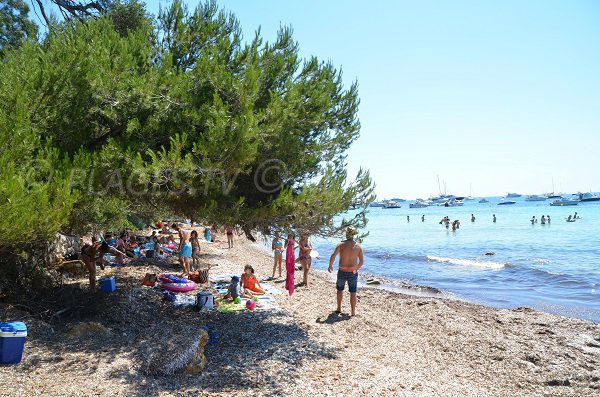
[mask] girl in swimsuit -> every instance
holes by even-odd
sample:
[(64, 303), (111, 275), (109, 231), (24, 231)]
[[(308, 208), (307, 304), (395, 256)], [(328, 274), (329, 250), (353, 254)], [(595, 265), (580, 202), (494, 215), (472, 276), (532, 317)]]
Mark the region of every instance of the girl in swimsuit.
[(240, 282), (244, 289), (244, 297), (252, 297), (256, 295), (262, 295), (266, 292), (262, 288), (258, 280), (254, 274), (254, 268), (250, 265), (245, 265), (244, 272), (241, 277)]
[(198, 262), (200, 255), (200, 248), (199, 243), (198, 234), (196, 230), (192, 230), (191, 234), (190, 235), (190, 241), (192, 248), (192, 267), (197, 268), (196, 266)]
[(310, 269), (312, 261), (310, 254), (312, 250), (312, 245), (307, 235), (303, 234), (299, 243), (299, 260), (302, 265), (303, 275), (303, 285), (308, 288), (308, 272)]
[(275, 277), (276, 268), (278, 267), (279, 271), (279, 278), (281, 278), (282, 268), (282, 257), (284, 249), (283, 246), (284, 245), (279, 233), (277, 232), (272, 242), (272, 249), (274, 253), (274, 261), (272, 278), (276, 278)]

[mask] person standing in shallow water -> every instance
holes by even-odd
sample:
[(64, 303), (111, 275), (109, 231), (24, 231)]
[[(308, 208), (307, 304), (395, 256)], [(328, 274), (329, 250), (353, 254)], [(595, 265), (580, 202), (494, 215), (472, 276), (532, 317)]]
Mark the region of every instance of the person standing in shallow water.
[(496, 223), (497, 219), (496, 220), (496, 216), (497, 215), (493, 214), (493, 223)]
[(422, 222), (426, 221), (425, 220), (425, 215), (423, 214), (421, 218)]
[(354, 237), (357, 233), (354, 228), (349, 227), (346, 232), (346, 240), (339, 243), (336, 247), (330, 258), (328, 270), (331, 274), (333, 270), (333, 264), (337, 255), (340, 255), (336, 286), (337, 293), (336, 294), (337, 306), (336, 313), (340, 314), (344, 288), (347, 282), (350, 295), (351, 315), (356, 316), (358, 271), (364, 264), (363, 251), (361, 245), (354, 241)]

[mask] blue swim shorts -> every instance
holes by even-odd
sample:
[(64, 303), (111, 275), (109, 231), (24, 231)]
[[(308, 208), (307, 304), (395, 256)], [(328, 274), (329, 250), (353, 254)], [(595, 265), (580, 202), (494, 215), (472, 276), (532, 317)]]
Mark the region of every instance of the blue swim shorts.
[(184, 244), (179, 254), (180, 257), (192, 257), (192, 248), (191, 244), (187, 243), (189, 244)]
[(358, 272), (354, 273), (352, 272), (338, 271), (337, 276), (336, 289), (339, 291), (343, 291), (345, 286), (346, 282), (348, 283), (348, 288), (350, 293), (357, 293)]

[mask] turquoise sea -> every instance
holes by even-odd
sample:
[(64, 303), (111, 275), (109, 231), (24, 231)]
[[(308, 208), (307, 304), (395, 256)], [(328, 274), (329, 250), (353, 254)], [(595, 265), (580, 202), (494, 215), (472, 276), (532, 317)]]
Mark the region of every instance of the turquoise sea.
[[(518, 197), (515, 205), (497, 206), (499, 198), (489, 198), (490, 203), (480, 204), (477, 200), (466, 201), (463, 207), (431, 207), (410, 210), (408, 200), (399, 209), (370, 208), (368, 230), (370, 234), (363, 242), (365, 259), (362, 275), (382, 277), (387, 280), (434, 287), (449, 296), (495, 307), (510, 308), (525, 306), (548, 312), (600, 322), (600, 202), (580, 203), (576, 206), (554, 207), (549, 205), (551, 199), (544, 202), (527, 202)], [(336, 241), (315, 239), (313, 243), (322, 258), (315, 262), (315, 267), (325, 269)], [(446, 214), (451, 220), (460, 219), (461, 228), (455, 232), (438, 223)], [(550, 215), (552, 223), (544, 225), (529, 223), (534, 214), (538, 220), (543, 215)], [(580, 217), (576, 222), (566, 222), (566, 217), (576, 211)], [(484, 256), (485, 252), (495, 252), (494, 256)], [(497, 223), (492, 222), (493, 213), (497, 218)], [(471, 213), (476, 217), (475, 222), (471, 222)], [(421, 215), (425, 215), (425, 222), (421, 221)]]

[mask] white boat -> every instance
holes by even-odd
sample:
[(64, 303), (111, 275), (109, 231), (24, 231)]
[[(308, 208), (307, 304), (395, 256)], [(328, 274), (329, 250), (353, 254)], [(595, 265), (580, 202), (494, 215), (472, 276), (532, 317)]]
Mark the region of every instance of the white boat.
[(485, 198), (483, 198), (479, 200), (479, 203), (489, 203), (489, 201)]
[(504, 198), (496, 205), (511, 205), (516, 204), (516, 201), (510, 200), (506, 200), (508, 199)]
[(538, 195), (528, 195), (525, 199), (525, 201), (544, 201), (548, 198), (546, 196)]
[(429, 206), (427, 203), (422, 200), (418, 200), (414, 202), (409, 204), (409, 208), (425, 208)]
[(377, 202), (372, 202), (370, 205), (370, 207), (384, 207), (384, 203), (380, 201), (379, 202), (375, 201)]
[(464, 197), (463, 201), (471, 201), (475, 199), (472, 196), (472, 186), (470, 183), (469, 195), (470, 196)]
[(600, 201), (600, 196), (595, 194), (589, 193), (580, 193), (578, 194), (580, 202), (587, 202)]
[(551, 206), (573, 206), (578, 204), (579, 200), (567, 199), (566, 199), (562, 198), (564, 199), (559, 199), (555, 200), (550, 203)]
[(554, 178), (552, 178), (552, 192), (550, 193), (546, 193), (545, 196), (549, 199), (560, 199), (564, 198), (559, 194), (555, 194)]
[(443, 204), (444, 207), (450, 207), (463, 206), (464, 204), (464, 202), (460, 200), (457, 200), (453, 199), (448, 201)]
[(521, 197), (521, 194), (515, 193), (507, 193), (507, 198), (516, 198)]
[(394, 201), (391, 200), (384, 203), (383, 208), (388, 209), (390, 209), (401, 208), (401, 204), (395, 201)]

